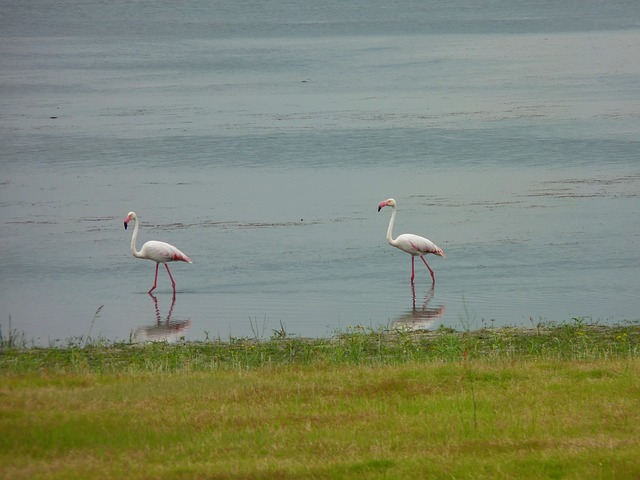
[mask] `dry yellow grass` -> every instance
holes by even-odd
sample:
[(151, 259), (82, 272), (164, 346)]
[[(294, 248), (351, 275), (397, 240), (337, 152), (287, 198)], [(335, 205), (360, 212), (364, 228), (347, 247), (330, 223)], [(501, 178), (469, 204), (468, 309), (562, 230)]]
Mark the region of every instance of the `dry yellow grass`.
[(0, 387), (0, 477), (9, 479), (58, 478), (321, 478), (640, 478), (640, 360), (631, 358), (580, 361), (558, 360), (524, 360), (512, 359), (449, 362), (408, 362), (397, 365), (273, 365), (245, 370), (229, 369), (205, 372), (149, 373), (7, 373)]

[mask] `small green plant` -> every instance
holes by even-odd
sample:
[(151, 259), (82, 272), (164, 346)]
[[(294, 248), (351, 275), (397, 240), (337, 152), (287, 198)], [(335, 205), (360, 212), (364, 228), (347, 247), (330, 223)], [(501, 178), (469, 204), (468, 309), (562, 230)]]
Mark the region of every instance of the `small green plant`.
[(271, 339), (274, 340), (283, 340), (287, 338), (288, 336), (285, 325), (280, 320), (279, 324), (279, 328), (277, 329), (273, 329)]
[(464, 313), (464, 315), (459, 315), (458, 318), (464, 331), (468, 332), (472, 330), (472, 326), (476, 323), (477, 314), (475, 311), (471, 312), (467, 302), (463, 294), (462, 298), (462, 302)]
[(100, 315), (104, 305), (100, 305), (97, 309), (93, 316), (89, 331), (86, 338), (85, 343), (85, 347), (87, 343), (88, 342), (89, 342), (91, 337), (91, 333), (95, 324), (96, 320), (100, 318)]

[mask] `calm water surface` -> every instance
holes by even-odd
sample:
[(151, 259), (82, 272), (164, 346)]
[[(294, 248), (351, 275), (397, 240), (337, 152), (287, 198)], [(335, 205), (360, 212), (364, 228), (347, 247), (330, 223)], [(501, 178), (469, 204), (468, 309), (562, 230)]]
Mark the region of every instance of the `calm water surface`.
[[(35, 344), (61, 343), (89, 335), (109, 339), (192, 339), (267, 336), (280, 329), (296, 335), (325, 336), (356, 325), (424, 328), (530, 324), (539, 321), (565, 321), (578, 316), (609, 324), (640, 319), (640, 61), (640, 7), (633, 2), (604, 5), (599, 2), (492, 2), (480, 9), (474, 2), (332, 2), (304, 6), (282, 0), (267, 2), (121, 3), (39, 2), (0, 1), (0, 237), (4, 251), (0, 261), (0, 326), (5, 337), (11, 328)], [(188, 254), (195, 263), (170, 265), (178, 290), (174, 300), (167, 274), (161, 269), (154, 298), (146, 293), (153, 283), (154, 263), (130, 257), (130, 234), (121, 223), (129, 210), (137, 211), (141, 224), (137, 248), (150, 238), (170, 242)], [(422, 263), (418, 263), (415, 287), (409, 285), (410, 257), (385, 243), (390, 211), (377, 212), (377, 203), (391, 196), (399, 203), (395, 234), (410, 232), (428, 237), (445, 250), (447, 258), (427, 257), (436, 275), (435, 289)]]

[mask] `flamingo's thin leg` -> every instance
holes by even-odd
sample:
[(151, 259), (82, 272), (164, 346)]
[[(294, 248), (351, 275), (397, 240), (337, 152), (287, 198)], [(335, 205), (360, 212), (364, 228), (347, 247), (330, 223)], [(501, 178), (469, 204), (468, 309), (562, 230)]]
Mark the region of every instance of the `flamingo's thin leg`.
[(175, 293), (175, 288), (176, 284), (169, 269), (168, 264), (164, 263), (166, 264), (164, 264), (169, 275), (171, 280), (174, 293)]
[(412, 263), (412, 271), (410, 281), (412, 285), (414, 282), (415, 273), (414, 272), (414, 263), (415, 257), (413, 256), (411, 257)]
[(156, 288), (157, 284), (157, 280), (159, 263), (156, 263), (156, 266), (155, 275), (153, 287), (150, 289), (148, 293), (150, 293)]
[(427, 263), (423, 256), (419, 257), (421, 258), (425, 265), (428, 269), (431, 275), (432, 279), (432, 285), (436, 284), (435, 283), (435, 278), (434, 273), (430, 266)]

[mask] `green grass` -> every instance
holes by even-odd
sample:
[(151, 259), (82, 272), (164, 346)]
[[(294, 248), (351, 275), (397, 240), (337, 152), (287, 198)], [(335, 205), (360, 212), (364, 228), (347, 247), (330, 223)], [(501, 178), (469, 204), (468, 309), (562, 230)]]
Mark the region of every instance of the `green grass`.
[(309, 340), (280, 335), (261, 342), (249, 339), (181, 344), (76, 344), (61, 348), (20, 348), (5, 341), (0, 352), (0, 478), (169, 478), (540, 478), (640, 478), (640, 326), (636, 323), (612, 328), (573, 322), (530, 329), (488, 329), (475, 332), (440, 331), (423, 334), (377, 331), (356, 326), (330, 339)]

